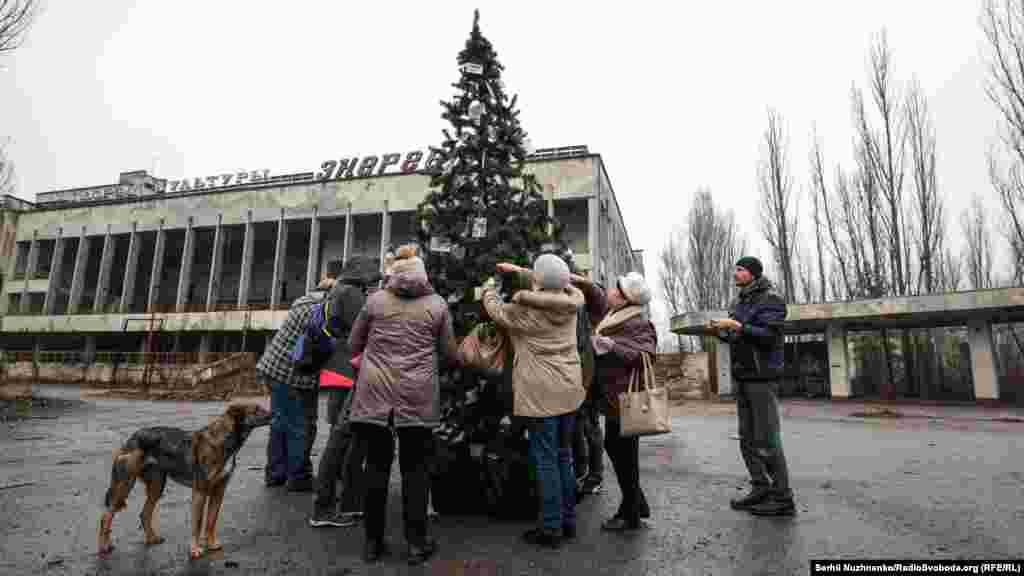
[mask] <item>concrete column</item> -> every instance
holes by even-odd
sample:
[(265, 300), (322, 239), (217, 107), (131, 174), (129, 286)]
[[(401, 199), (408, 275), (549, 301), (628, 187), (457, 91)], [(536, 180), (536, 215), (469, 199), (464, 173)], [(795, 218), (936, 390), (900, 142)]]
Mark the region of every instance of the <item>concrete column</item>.
[(970, 350), (970, 363), (973, 382), (975, 400), (994, 400), (999, 398), (999, 383), (993, 351), (993, 342), (991, 324), (986, 320), (972, 320), (968, 325), (968, 342)]
[(84, 283), (89, 250), (91, 239), (85, 235), (86, 229), (83, 225), (78, 244), (73, 271), (67, 314), (78, 314), (84, 290)]
[(53, 315), (56, 308), (56, 303), (58, 295), (59, 284), (62, 279), (61, 263), (63, 259), (63, 254), (65, 246), (65, 240), (63, 236), (63, 229), (59, 229), (51, 259), (51, 264), (48, 282), (48, 286), (44, 302), (44, 315)]
[(212, 338), (210, 334), (206, 333), (201, 335), (199, 350), (199, 363), (204, 364), (209, 363), (209, 356), (212, 342)]
[(851, 398), (851, 390), (849, 372), (849, 364), (847, 334), (845, 327), (841, 326), (836, 326), (829, 324), (826, 329), (827, 351), (829, 368), (830, 393), (832, 398)]
[(135, 285), (137, 273), (141, 236), (137, 229), (137, 223), (133, 223), (130, 235), (128, 256), (124, 273), (125, 274), (122, 289), (120, 305), (120, 312), (124, 314), (128, 313), (133, 302)]
[(309, 243), (307, 267), (307, 271), (306, 292), (311, 291), (318, 283), (317, 265), (319, 260), (320, 228), (319, 220), (316, 207), (314, 207), (313, 215), (311, 219), (310, 238)]
[(83, 358), (87, 364), (91, 364), (95, 361), (97, 342), (97, 335), (89, 334), (85, 336), (83, 354)]
[[(222, 225), (222, 214), (219, 214), (217, 222), (212, 250), (211, 267), (209, 283), (207, 293), (207, 311), (213, 312), (216, 307), (216, 302), (220, 289), (223, 271), (222, 268), (224, 237), (225, 232)], [(208, 336), (203, 336), (205, 342)]]
[(30, 311), (29, 282), (36, 273), (38, 267), (39, 249), (38, 231), (34, 231), (28, 254), (26, 265), (24, 283), (21, 298), (19, 304), (19, 312), (27, 315)]
[(156, 233), (152, 270), (148, 294), (146, 311), (152, 313), (157, 302), (161, 285), (163, 264), (164, 259), (166, 231), (164, 229), (164, 222), (161, 220), (159, 227)]
[(106, 234), (104, 235), (98, 282), (93, 305), (93, 311), (96, 313), (104, 313), (109, 296), (109, 292), (110, 280), (112, 269), (116, 238), (111, 235), (110, 230), (110, 224), (108, 224)]
[(596, 195), (588, 199), (588, 251), (590, 255), (592, 264), (592, 277), (603, 283), (605, 279), (602, 275), (599, 240), (600, 212), (600, 200)]
[(248, 305), (248, 296), (250, 291), (252, 278), (252, 270), (254, 254), (254, 226), (252, 220), (252, 213), (249, 209), (244, 230), (242, 262), (237, 304), (240, 307)]
[(353, 220), (352, 215), (352, 204), (350, 200), (347, 205), (345, 221), (345, 226), (343, 242), (343, 265), (346, 264), (349, 258), (352, 234), (352, 224)]
[(281, 283), (284, 273), (285, 256), (287, 252), (287, 222), (284, 218), (284, 210), (282, 209), (278, 224), (273, 275), (273, 282), (271, 292), (271, 305), (272, 309), (276, 308), (280, 304), (283, 297), (281, 289)]
[(175, 308), (177, 312), (185, 312), (188, 304), (190, 304), (189, 297), (189, 289), (191, 281), (191, 273), (195, 250), (195, 230), (193, 226), (193, 220), (190, 216), (187, 221), (184, 237), (184, 243), (180, 267), (176, 297)]
[(384, 206), (382, 214), (381, 233), (381, 238), (379, 254), (379, 270), (382, 274), (384, 271), (384, 257), (387, 251), (387, 247), (390, 242), (391, 230), (391, 215), (389, 209), (389, 204), (388, 200), (384, 200)]
[(721, 341), (716, 338), (713, 352), (716, 356), (716, 362), (718, 385), (718, 392), (719, 396), (732, 396), (734, 393), (734, 389), (731, 371), (731, 346), (727, 343)]
[(546, 203), (547, 205), (547, 214), (550, 220), (550, 221), (547, 227), (547, 231), (548, 235), (552, 235), (554, 232), (554, 224), (553, 222), (555, 214), (555, 205), (553, 197), (554, 193), (552, 190), (552, 198), (549, 198)]

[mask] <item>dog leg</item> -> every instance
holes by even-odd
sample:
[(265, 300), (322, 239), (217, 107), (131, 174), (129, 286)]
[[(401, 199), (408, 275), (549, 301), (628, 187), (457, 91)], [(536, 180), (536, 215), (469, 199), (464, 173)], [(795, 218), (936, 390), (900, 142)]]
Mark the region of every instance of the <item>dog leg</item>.
[(114, 548), (112, 541), (112, 523), (116, 513), (125, 509), (128, 497), (135, 483), (135, 479), (141, 470), (141, 451), (134, 451), (125, 453), (120, 450), (115, 450), (113, 459), (111, 474), (111, 483), (106, 493), (104, 505), (106, 509), (100, 518), (98, 530), (98, 554), (103, 555), (110, 554)]
[(146, 480), (146, 501), (143, 507), (142, 514), (142, 520), (146, 545), (155, 545), (163, 543), (165, 539), (159, 536), (157, 530), (157, 523), (158, 517), (155, 512), (160, 498), (163, 486), (161, 481), (157, 479)]
[(219, 517), (219, 513), (223, 503), (224, 495), (227, 482), (221, 481), (216, 486), (211, 492), (207, 508), (206, 541), (207, 551), (218, 551), (223, 549), (223, 545), (216, 539), (216, 527)]
[(208, 498), (207, 492), (201, 486), (204, 482), (197, 479), (193, 487), (192, 494), (192, 534), (190, 555), (193, 560), (197, 559), (203, 555), (203, 549), (200, 542), (202, 530), (205, 510)]

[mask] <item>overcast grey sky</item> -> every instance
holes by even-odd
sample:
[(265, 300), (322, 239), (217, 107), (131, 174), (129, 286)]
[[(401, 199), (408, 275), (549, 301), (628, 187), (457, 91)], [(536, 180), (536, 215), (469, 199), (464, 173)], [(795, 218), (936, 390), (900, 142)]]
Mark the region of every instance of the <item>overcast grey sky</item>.
[(519, 95), (522, 121), (537, 147), (585, 144), (604, 159), (634, 247), (647, 250), (647, 271), (656, 269), (655, 257), (672, 227), (683, 219), (692, 193), (698, 186), (709, 186), (720, 204), (734, 210), (749, 239), (762, 244), (757, 215), (756, 165), (768, 107), (781, 111), (789, 138), (796, 194), (805, 193), (811, 127), (816, 122), (828, 167), (852, 164), (850, 86), (866, 84), (868, 48), (874, 34), (887, 27), (898, 82), (918, 75), (936, 125), (939, 185), (947, 203), (953, 242), (958, 242), (958, 216), (974, 192), (991, 198), (984, 153), (997, 136), (996, 113), (984, 94), (985, 50), (978, 20), (981, 2), (910, 0), (675, 2), (317, 2), (105, 0), (101, 2), (50, 0), (22, 48), (0, 64), (0, 138), (9, 138), (24, 198), (46, 190), (113, 183), (120, 171), (155, 168), (158, 176), (170, 179), (249, 169), (314, 170), (326, 159), (415, 149), (438, 143), (444, 124), (438, 100), (451, 94), (457, 75), (455, 59), (471, 28), (473, 7), (481, 9), (481, 29), (498, 50), (508, 89)]

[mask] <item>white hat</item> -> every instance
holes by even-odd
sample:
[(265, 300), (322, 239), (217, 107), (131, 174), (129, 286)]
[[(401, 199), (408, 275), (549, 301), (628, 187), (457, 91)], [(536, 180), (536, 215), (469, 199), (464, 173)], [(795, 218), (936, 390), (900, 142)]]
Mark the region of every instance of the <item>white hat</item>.
[(651, 293), (643, 276), (636, 272), (630, 272), (624, 276), (620, 276), (617, 280), (617, 286), (625, 299), (631, 303), (642, 306), (646, 305), (651, 299)]
[(560, 291), (565, 289), (568, 285), (570, 272), (568, 267), (564, 260), (553, 254), (542, 254), (535, 260), (533, 268), (537, 281), (544, 290)]

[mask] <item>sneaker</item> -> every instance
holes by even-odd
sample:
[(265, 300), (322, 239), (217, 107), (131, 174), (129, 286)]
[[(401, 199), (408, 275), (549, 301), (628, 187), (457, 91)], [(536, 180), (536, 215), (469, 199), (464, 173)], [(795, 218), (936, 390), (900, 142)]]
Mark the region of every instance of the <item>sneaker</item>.
[(533, 528), (527, 531), (522, 536), (523, 540), (533, 545), (553, 549), (560, 549), (562, 542), (562, 535), (546, 529)]
[(603, 483), (601, 478), (587, 477), (580, 484), (578, 490), (581, 494), (599, 494), (603, 492), (602, 485)]
[(358, 520), (350, 515), (342, 513), (319, 513), (312, 516), (309, 521), (311, 527), (345, 527), (357, 525)]
[(289, 480), (286, 484), (286, 488), (288, 492), (313, 492), (314, 490), (313, 479), (308, 477), (298, 480)]
[(758, 516), (793, 516), (796, 512), (794, 499), (790, 496), (782, 496), (774, 495), (765, 499), (749, 508), (749, 512)]
[(771, 493), (770, 489), (764, 486), (754, 486), (748, 494), (740, 498), (730, 500), (730, 506), (735, 510), (750, 510), (756, 505), (765, 500)]

